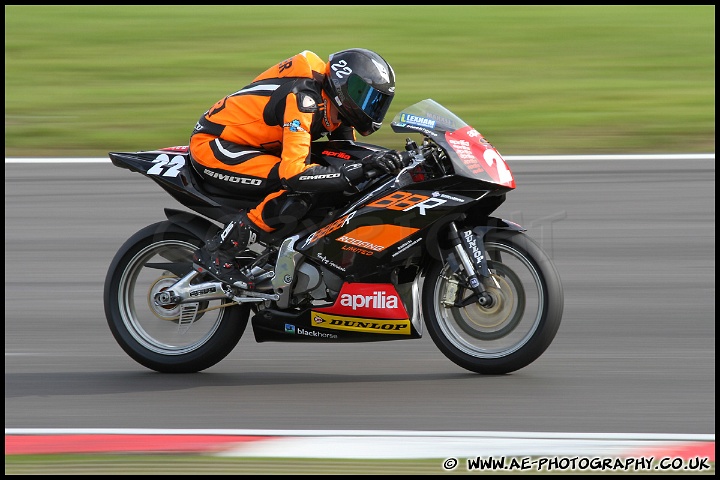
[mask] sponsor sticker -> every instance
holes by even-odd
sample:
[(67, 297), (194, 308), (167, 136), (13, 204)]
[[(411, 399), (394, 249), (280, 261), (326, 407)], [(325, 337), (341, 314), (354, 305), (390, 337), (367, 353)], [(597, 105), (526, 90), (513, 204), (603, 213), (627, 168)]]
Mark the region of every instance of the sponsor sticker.
[(410, 323), (409, 319), (399, 320), (382, 320), (353, 317), (347, 317), (315, 312), (314, 313), (316, 327), (323, 328), (367, 333), (386, 334), (400, 334), (411, 335)]
[(400, 117), (400, 121), (407, 124), (419, 126), (434, 129), (436, 121), (428, 118), (410, 114), (401, 113)]
[(305, 132), (306, 130), (302, 127), (300, 121), (297, 119), (295, 119), (290, 122), (283, 125), (284, 127), (288, 127), (291, 132)]
[[(324, 314), (348, 317), (361, 317), (375, 319), (407, 320), (409, 316), (393, 284), (349, 283), (345, 283), (342, 288), (333, 306), (316, 309), (312, 312), (327, 320)], [(372, 329), (374, 327), (361, 327)]]

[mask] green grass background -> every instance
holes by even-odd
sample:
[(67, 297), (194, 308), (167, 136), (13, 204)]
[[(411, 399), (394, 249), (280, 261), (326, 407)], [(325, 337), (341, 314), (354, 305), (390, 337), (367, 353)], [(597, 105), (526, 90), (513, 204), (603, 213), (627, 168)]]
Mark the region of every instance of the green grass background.
[[(397, 75), (397, 93), (387, 121), (405, 106), (426, 98), (436, 99), (479, 130), (502, 154), (687, 153), (715, 153), (715, 5), (675, 6), (346, 6), (342, 5), (212, 6), (89, 6), (5, 5), (5, 156), (106, 156), (108, 151), (133, 151), (185, 144), (198, 117), (220, 97), (239, 89), (267, 67), (307, 48), (325, 58), (334, 51), (358, 46), (376, 50), (390, 62)], [(405, 136), (397, 135), (387, 126), (364, 140), (394, 148), (402, 147)]]
[[(382, 459), (378, 460), (352, 459), (257, 458), (225, 457), (198, 455), (165, 454), (123, 455), (87, 454), (83, 455), (18, 455), (6, 456), (5, 475), (12, 475), (189, 475), (389, 475), (440, 475), (455, 474), (532, 475), (536, 474), (573, 475), (595, 474), (652, 475), (668, 474), (677, 476), (678, 470), (660, 470), (656, 461), (651, 469), (639, 470), (562, 470), (558, 468), (539, 470), (524, 470), (490, 471), (468, 470), (465, 458), (461, 458), (458, 467), (452, 470), (442, 469), (444, 459)], [(715, 474), (715, 463), (711, 461), (709, 470), (683, 470), (682, 474)], [(507, 456), (507, 462), (513, 457), (519, 465), (524, 458)]]
[[(106, 156), (108, 151), (149, 149), (186, 143), (197, 118), (219, 98), (240, 88), (269, 66), (303, 50), (313, 50), (322, 57), (344, 48), (363, 47), (379, 51), (395, 68), (398, 90), (389, 117), (408, 105), (429, 97), (439, 101), (482, 132), (504, 154), (683, 153), (715, 153), (715, 6), (396, 6), (292, 5), (270, 6), (5, 6), (5, 156)], [(77, 464), (80, 471), (129, 472), (125, 456), (118, 468), (102, 464), (105, 458), (61, 456), (6, 456), (6, 474), (71, 472)], [(375, 472), (366, 462), (348, 470), (348, 461), (338, 468), (330, 461), (316, 461), (313, 472)], [(283, 472), (277, 461), (258, 465), (227, 460), (231, 471)], [(366, 140), (395, 148), (401, 147), (404, 140), (386, 127)], [(440, 474), (436, 461), (397, 462), (399, 471), (414, 472), (412, 465)], [(168, 471), (161, 464), (139, 467), (141, 472)], [(386, 463), (375, 462), (381, 471), (398, 472)], [(294, 472), (303, 471), (301, 462), (289, 462)], [(218, 473), (204, 465), (200, 471)]]

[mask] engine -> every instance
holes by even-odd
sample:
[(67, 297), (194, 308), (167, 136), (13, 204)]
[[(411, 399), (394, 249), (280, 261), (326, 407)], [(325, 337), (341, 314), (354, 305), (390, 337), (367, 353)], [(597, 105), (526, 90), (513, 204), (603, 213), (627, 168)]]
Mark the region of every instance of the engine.
[(343, 283), (342, 279), (334, 273), (323, 267), (316, 266), (307, 262), (303, 262), (296, 270), (296, 280), (293, 289), (293, 296), (295, 303), (299, 304), (304, 300), (334, 300), (338, 295)]

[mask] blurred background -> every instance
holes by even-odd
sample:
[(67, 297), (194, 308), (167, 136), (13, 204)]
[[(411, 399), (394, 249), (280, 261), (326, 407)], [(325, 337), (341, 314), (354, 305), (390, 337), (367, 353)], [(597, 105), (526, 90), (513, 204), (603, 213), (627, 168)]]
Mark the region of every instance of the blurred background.
[[(687, 153), (715, 152), (715, 6), (342, 6), (150, 6), (128, 5), (91, 6), (5, 5), (5, 157), (40, 156), (103, 156), (114, 150), (139, 150), (186, 144), (197, 118), (218, 99), (245, 86), (264, 69), (307, 48), (324, 58), (336, 51), (357, 46), (375, 50), (387, 59), (397, 74), (397, 95), (388, 115), (389, 120), (403, 107), (429, 97), (439, 101), (476, 128), (504, 154)], [(396, 149), (404, 140), (385, 127), (372, 137), (374, 142)]]
[[(125, 239), (142, 226), (163, 219), (162, 208), (175, 206), (153, 182), (107, 163), (53, 166), (5, 164), (6, 303), (5, 308), (5, 427), (290, 428), (678, 433), (715, 435), (715, 250), (714, 159), (700, 161), (518, 162), (512, 165), (520, 187), (498, 214), (524, 225), (552, 256), (565, 284), (566, 308), (560, 334), (540, 360), (517, 375), (485, 379), (464, 373), (446, 360), (427, 336), (420, 341), (331, 346), (258, 344), (247, 333), (240, 348), (210, 372), (195, 376), (162, 376), (146, 372), (120, 350), (106, 326), (101, 298), (103, 279), (113, 255)], [(129, 5), (89, 6), (5, 5), (5, 157), (106, 157), (109, 151), (134, 151), (186, 144), (197, 118), (221, 97), (238, 90), (267, 68), (307, 48), (324, 58), (336, 51), (357, 46), (377, 50), (396, 71), (398, 91), (387, 118), (419, 100), (432, 97), (479, 130), (503, 155), (715, 153), (715, 5), (506, 6), (155, 6)], [(50, 459), (6, 455), (6, 471), (55, 461), (39, 473), (70, 473), (66, 458)], [(367, 140), (392, 148), (402, 147), (405, 139), (386, 126)], [(164, 456), (162, 470), (195, 471), (178, 456)], [(130, 461), (99, 458), (102, 473), (115, 464), (127, 475)], [(301, 471), (298, 461), (286, 471)]]

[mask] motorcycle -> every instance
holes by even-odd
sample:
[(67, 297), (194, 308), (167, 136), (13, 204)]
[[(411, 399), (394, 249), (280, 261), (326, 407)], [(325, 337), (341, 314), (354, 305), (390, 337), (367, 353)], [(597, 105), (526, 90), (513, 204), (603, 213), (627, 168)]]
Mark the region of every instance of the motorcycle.
[[(550, 258), (520, 225), (491, 215), (516, 187), (514, 176), (498, 151), (476, 130), (431, 98), (401, 110), (390, 123), (394, 133), (421, 134), (421, 145), (406, 137), (403, 168), (398, 174), (380, 174), (343, 193), (327, 194), (301, 222), (288, 213), (288, 227), (279, 229), (269, 241), (254, 244), (235, 259), (254, 281), (252, 290), (227, 284), (193, 268), (192, 253), (242, 209), (254, 208), (258, 199), (240, 198), (202, 182), (192, 166), (187, 145), (135, 152), (109, 152), (113, 165), (147, 176), (190, 211), (164, 208), (166, 219), (144, 227), (123, 243), (110, 264), (104, 287), (104, 305), (108, 325), (116, 341), (131, 358), (148, 369), (172, 374), (203, 371), (224, 359), (237, 345), (250, 319), (256, 341), (337, 343), (420, 339), (426, 327), (436, 347), (459, 367), (483, 375), (506, 374), (528, 366), (546, 351), (559, 330), (564, 304), (562, 281)], [(329, 165), (360, 159), (385, 147), (347, 140), (320, 140), (311, 145), (312, 162)]]

